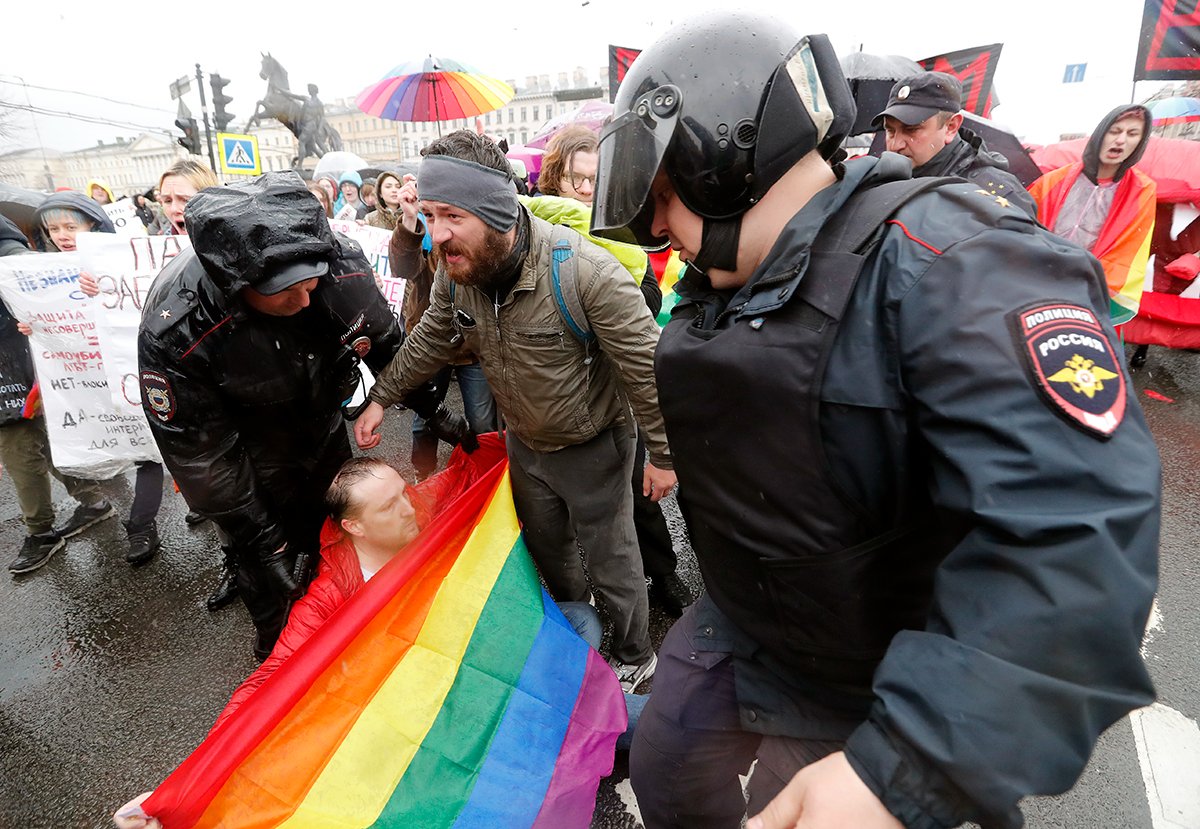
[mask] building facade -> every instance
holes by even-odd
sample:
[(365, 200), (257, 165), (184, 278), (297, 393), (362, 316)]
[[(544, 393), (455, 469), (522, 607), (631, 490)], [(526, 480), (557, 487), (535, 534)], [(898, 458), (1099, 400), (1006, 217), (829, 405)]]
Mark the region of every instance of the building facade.
[[(571, 74), (528, 76), (523, 87), (508, 81), (518, 92), (513, 100), (500, 109), (476, 117), (438, 122), (396, 122), (368, 116), (356, 108), (353, 99), (342, 98), (327, 106), (327, 120), (341, 135), (345, 149), (374, 164), (418, 161), (421, 149), (440, 135), (459, 129), (477, 130), (517, 147), (532, 139), (548, 120), (574, 111), (586, 101), (607, 99), (606, 66), (590, 78), (581, 66)], [(176, 140), (175, 132), (142, 134), (69, 152), (46, 149), (23, 149), (0, 155), (0, 182), (47, 193), (59, 188), (84, 189), (88, 180), (101, 179), (118, 197), (143, 192), (156, 185), (163, 171), (188, 153)], [(294, 135), (279, 122), (269, 118), (250, 133), (257, 136), (263, 172), (290, 169), (298, 147)], [(221, 180), (234, 180), (238, 176), (222, 176), (218, 159), (217, 174)], [(310, 169), (316, 164), (312, 157), (304, 165)], [(206, 148), (200, 157), (209, 161)]]

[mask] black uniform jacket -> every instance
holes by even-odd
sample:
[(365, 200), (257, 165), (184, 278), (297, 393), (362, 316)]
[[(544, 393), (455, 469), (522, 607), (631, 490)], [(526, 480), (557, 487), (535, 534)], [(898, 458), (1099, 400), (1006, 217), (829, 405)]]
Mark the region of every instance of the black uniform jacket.
[[(952, 826), (971, 818), (987, 826), (1018, 827), (1021, 796), (1064, 791), (1076, 782), (1101, 731), (1154, 695), (1138, 649), (1156, 585), (1160, 495), (1160, 464), (1108, 320), (1103, 274), (1092, 257), (1052, 235), (1012, 204), (969, 183), (950, 181), (908, 202), (882, 227), (844, 304), (835, 287), (847, 272), (812, 254), (817, 231), (859, 187), (909, 175), (906, 161), (889, 154), (847, 163), (844, 179), (818, 194), (794, 217), (746, 287), (729, 297), (688, 276), (655, 357), (659, 394), (680, 483), (680, 500), (709, 594), (742, 647), (734, 652), (743, 727), (769, 734), (848, 739), (846, 753), (855, 770), (908, 827)], [(818, 733), (810, 708), (839, 709), (849, 726), (840, 733)], [(699, 623), (697, 640), (722, 638), (719, 621)], [(821, 351), (803, 349), (829, 331), (833, 338)]]
[(1009, 200), (1034, 219), (1037, 215), (1037, 206), (1031, 195), (1016, 176), (1010, 172), (1007, 159), (1000, 154), (989, 150), (982, 138), (966, 128), (960, 128), (958, 139), (947, 145), (925, 164), (914, 170), (913, 177), (950, 176), (959, 176), (975, 183), (992, 194)]
[(328, 273), (311, 295), (311, 305), (292, 317), (270, 317), (250, 310), (239, 298), (217, 287), (192, 250), (185, 252), (163, 270), (146, 300), (138, 343), (143, 404), (160, 451), (190, 506), (214, 520), (232, 539), (235, 548), (262, 555), (275, 551), (287, 537), (284, 514), (297, 498), (316, 505), (339, 465), (350, 454), (341, 407), (356, 383), (358, 354), (374, 372), (382, 370), (400, 347), (401, 335), (396, 319), (377, 288), (368, 263), (354, 242), (338, 237)]

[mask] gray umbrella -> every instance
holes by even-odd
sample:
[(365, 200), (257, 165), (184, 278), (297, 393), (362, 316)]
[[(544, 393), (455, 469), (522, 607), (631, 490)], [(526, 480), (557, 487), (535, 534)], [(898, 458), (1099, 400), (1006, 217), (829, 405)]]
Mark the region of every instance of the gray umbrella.
[(841, 58), (839, 62), (848, 82), (857, 107), (857, 117), (849, 134), (854, 135), (873, 131), (872, 120), (886, 107), (891, 88), (897, 80), (917, 74), (923, 71), (919, 64), (908, 58), (895, 55), (880, 56), (856, 51)]
[(38, 191), (29, 190), (0, 182), (0, 212), (20, 227), (24, 233), (32, 238), (34, 226), (34, 215), (37, 208), (48, 196)]

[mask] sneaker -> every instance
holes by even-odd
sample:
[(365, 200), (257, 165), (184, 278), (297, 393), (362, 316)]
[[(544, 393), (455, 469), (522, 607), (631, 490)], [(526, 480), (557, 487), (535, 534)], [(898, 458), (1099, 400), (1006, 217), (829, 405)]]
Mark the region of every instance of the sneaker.
[(652, 652), (651, 658), (646, 662), (639, 665), (634, 665), (623, 663), (615, 659), (610, 660), (610, 665), (616, 674), (623, 690), (627, 694), (632, 694), (642, 682), (652, 677), (657, 665), (657, 656)]
[(691, 590), (673, 571), (668, 576), (655, 578), (649, 587), (649, 598), (651, 602), (659, 606), (668, 615), (678, 619), (683, 613), (685, 608), (695, 602), (695, 597)]
[(140, 566), (150, 561), (161, 546), (155, 522), (152, 522), (144, 528), (136, 529), (126, 522), (126, 527), (129, 544), (129, 549), (125, 556), (126, 561), (133, 566)]
[(10, 573), (17, 574), (29, 573), (40, 568), (46, 564), (53, 554), (65, 546), (65, 541), (62, 536), (51, 530), (50, 532), (27, 536), (18, 555), (9, 566)]
[(74, 512), (70, 520), (63, 526), (55, 530), (63, 539), (72, 537), (102, 521), (114, 516), (117, 512), (110, 502), (104, 501), (99, 505), (91, 507), (80, 505)]

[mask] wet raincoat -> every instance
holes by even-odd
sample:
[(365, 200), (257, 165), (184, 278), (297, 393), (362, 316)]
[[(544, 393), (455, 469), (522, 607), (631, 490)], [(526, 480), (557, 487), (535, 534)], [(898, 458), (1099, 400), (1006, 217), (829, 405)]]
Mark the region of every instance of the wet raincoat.
[[(401, 345), (401, 333), (394, 317), (375, 284), (371, 269), (356, 244), (333, 235), (321, 206), (294, 174), (269, 174), (239, 188), (211, 188), (188, 203), (186, 221), (193, 248), (173, 260), (158, 277), (145, 302), (138, 342), (143, 405), (164, 460), (191, 506), (214, 521), (231, 539), (235, 549), (259, 556), (270, 555), (287, 539), (295, 552), (315, 549), (324, 491), (340, 464), (351, 455), (341, 408), (356, 382), (358, 355), (378, 373)], [(260, 284), (276, 265), (305, 257), (324, 259), (331, 266), (310, 297), (311, 305), (293, 316), (277, 317), (253, 312), (238, 295), (244, 287)]]

